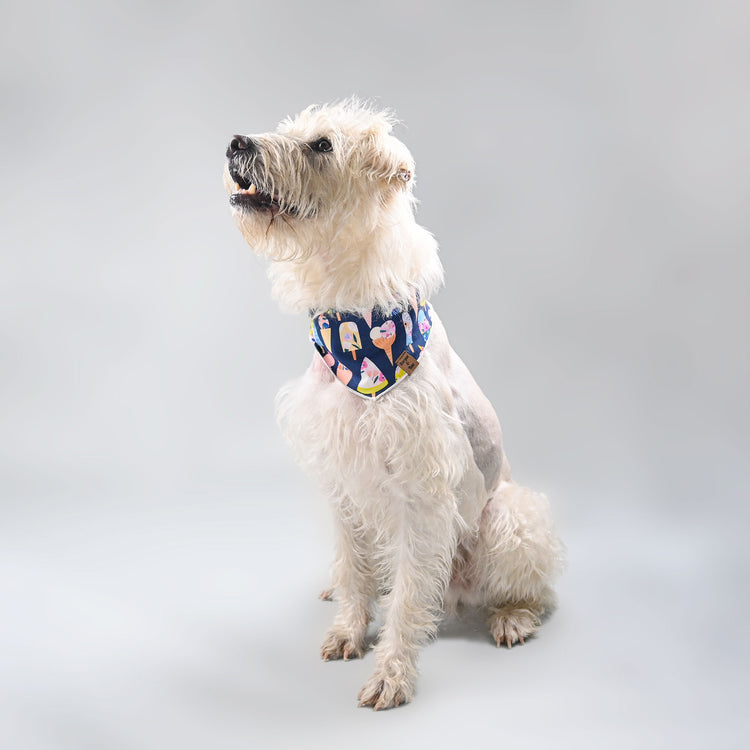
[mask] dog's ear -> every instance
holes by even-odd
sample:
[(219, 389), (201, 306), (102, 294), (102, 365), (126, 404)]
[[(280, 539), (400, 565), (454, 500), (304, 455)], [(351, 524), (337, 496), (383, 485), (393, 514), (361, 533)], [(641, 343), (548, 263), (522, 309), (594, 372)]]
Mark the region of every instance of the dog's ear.
[(407, 189), (411, 187), (413, 181), (414, 169), (413, 159), (407, 149), (399, 140), (385, 132), (380, 128), (372, 128), (365, 134), (361, 147), (361, 166), (362, 174), (373, 180), (382, 181), (396, 189)]
[(404, 163), (400, 164), (395, 177), (402, 182), (404, 186), (410, 184), (413, 178), (413, 170), (410, 164)]

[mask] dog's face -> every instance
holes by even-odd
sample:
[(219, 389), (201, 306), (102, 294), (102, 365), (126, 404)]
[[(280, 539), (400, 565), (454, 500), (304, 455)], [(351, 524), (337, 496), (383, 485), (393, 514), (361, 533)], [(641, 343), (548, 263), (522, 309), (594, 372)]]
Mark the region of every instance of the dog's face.
[(253, 249), (276, 259), (298, 255), (341, 235), (369, 231), (393, 207), (393, 201), (404, 201), (410, 205), (414, 166), (412, 158), (405, 146), (389, 133), (393, 122), (386, 113), (378, 113), (351, 100), (337, 105), (308, 108), (296, 117), (282, 122), (276, 132), (233, 137), (228, 147), (224, 179), (236, 223)]

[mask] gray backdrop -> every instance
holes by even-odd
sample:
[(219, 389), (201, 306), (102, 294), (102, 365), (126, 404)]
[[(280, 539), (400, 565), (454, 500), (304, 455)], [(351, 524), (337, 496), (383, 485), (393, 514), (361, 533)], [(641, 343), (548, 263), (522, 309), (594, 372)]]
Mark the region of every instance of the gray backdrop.
[[(750, 200), (750, 12), (742, 2), (580, 2), (176, 3), (41, 0), (3, 5), (0, 32), (1, 194), (0, 345), (0, 744), (5, 748), (304, 748), (490, 746), (597, 748), (736, 748), (747, 735), (747, 588)], [(510, 652), (494, 648), (478, 621), (449, 622), (423, 654), (417, 702), (381, 716), (356, 708), (355, 695), (374, 662), (322, 664), (316, 651), (334, 609), (314, 598), (326, 581), (331, 539), (326, 506), (296, 468), (273, 423), (272, 396), (310, 357), (306, 320), (277, 312), (262, 269), (233, 225), (221, 182), (223, 152), (232, 133), (264, 131), (304, 106), (356, 93), (394, 108), (405, 124), (398, 132), (418, 160), (419, 218), (440, 240), (448, 284), (435, 301), (457, 347), (499, 410), (516, 477), (550, 495), (571, 562), (559, 587), (560, 607), (535, 640)]]

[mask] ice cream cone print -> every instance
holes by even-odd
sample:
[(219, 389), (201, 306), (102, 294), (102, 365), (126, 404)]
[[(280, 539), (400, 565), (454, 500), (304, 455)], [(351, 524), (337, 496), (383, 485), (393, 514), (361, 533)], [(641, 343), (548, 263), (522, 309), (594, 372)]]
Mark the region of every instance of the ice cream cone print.
[(394, 321), (389, 319), (385, 321), (382, 325), (371, 329), (370, 334), (371, 339), (374, 345), (384, 350), (391, 364), (393, 364), (392, 347), (396, 337), (396, 327)]
[(369, 327), (373, 326), (372, 325), (372, 311), (369, 311), (363, 315), (363, 317)]
[(378, 367), (369, 358), (365, 357), (361, 366), (361, 376), (357, 391), (366, 395), (373, 395), (383, 389), (388, 385), (388, 381)]
[(413, 343), (413, 326), (411, 316), (408, 312), (404, 311), (402, 314), (402, 320), (404, 328), (406, 335), (406, 344), (412, 352), (414, 352)]
[(330, 351), (331, 349), (331, 336), (330, 323), (328, 319), (325, 315), (322, 314), (318, 316), (317, 320), (324, 343), (325, 348)]
[(336, 370), (336, 376), (344, 385), (348, 384), (352, 377), (352, 371), (343, 364), (339, 363)]
[(395, 373), (395, 377), (397, 383), (402, 377), (406, 376), (406, 372), (399, 366), (396, 366)]
[(335, 360), (333, 356), (330, 352), (326, 352), (326, 353), (323, 357), (324, 362), (330, 367), (333, 367), (335, 364)]
[(357, 358), (356, 351), (362, 348), (359, 332), (356, 322), (347, 321), (340, 324), (339, 331), (341, 345), (344, 352), (350, 351), (355, 361)]

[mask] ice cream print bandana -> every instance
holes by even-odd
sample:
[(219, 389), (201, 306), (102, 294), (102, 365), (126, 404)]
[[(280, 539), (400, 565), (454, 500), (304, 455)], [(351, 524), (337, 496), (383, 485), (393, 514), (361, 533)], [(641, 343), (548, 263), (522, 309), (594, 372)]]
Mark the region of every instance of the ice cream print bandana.
[(428, 339), (432, 325), (430, 305), (425, 301), (415, 302), (407, 309), (393, 311), (389, 317), (372, 311), (361, 317), (355, 314), (329, 311), (311, 316), (311, 339), (326, 364), (341, 382), (356, 393), (367, 398), (377, 398), (403, 378), (413, 373)]

